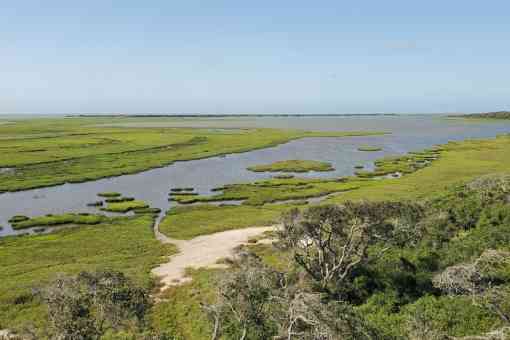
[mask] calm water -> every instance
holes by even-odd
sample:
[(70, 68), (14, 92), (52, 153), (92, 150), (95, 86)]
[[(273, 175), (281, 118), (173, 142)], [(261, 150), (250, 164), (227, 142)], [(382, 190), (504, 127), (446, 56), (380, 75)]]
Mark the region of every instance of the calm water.
[[(310, 138), (294, 141), (275, 147), (222, 157), (176, 163), (166, 167), (147, 171), (137, 174), (105, 179), (78, 184), (68, 184), (47, 188), (0, 194), (0, 226), (4, 227), (0, 235), (6, 235), (14, 233), (6, 221), (13, 215), (35, 216), (68, 212), (97, 212), (96, 208), (87, 208), (86, 204), (97, 200), (96, 193), (104, 191), (115, 191), (147, 201), (151, 206), (161, 208), (164, 212), (172, 205), (167, 200), (170, 187), (193, 187), (203, 194), (209, 193), (212, 188), (231, 183), (237, 183), (272, 177), (270, 174), (248, 172), (245, 167), (287, 159), (311, 159), (331, 162), (336, 170), (332, 172), (302, 174), (309, 177), (328, 177), (352, 175), (355, 165), (365, 165), (368, 169), (372, 168), (374, 160), (386, 155), (397, 155), (454, 140), (491, 137), (504, 133), (510, 133), (510, 121), (486, 122), (467, 122), (460, 120), (449, 120), (428, 116), (409, 116), (373, 117), (302, 117), (276, 118), (272, 117), (233, 119), (209, 119), (137, 123), (138, 126), (188, 126), (217, 128), (254, 127), (289, 128), (329, 131), (375, 130), (393, 132), (386, 136), (341, 138)], [(365, 144), (384, 147), (382, 152), (361, 152), (356, 149)]]

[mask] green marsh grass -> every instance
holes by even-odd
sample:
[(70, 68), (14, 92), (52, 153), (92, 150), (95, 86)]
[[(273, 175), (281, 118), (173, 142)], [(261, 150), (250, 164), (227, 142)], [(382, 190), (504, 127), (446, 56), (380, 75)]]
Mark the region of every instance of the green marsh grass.
[(376, 135), (384, 134), (380, 132), (314, 132), (295, 130), (261, 129), (245, 129), (213, 131), (209, 129), (175, 128), (155, 128), (111, 127), (103, 125), (113, 122), (137, 122), (148, 118), (106, 117), (77, 118), (47, 118), (20, 120), (12, 124), (0, 125), (0, 150), (3, 156), (0, 162), (0, 168), (10, 168), (14, 170), (0, 173), (0, 191), (15, 191), (67, 183), (83, 182), (108, 177), (134, 173), (171, 164), (176, 161), (197, 159), (270, 147), (304, 137), (338, 137)]
[(22, 221), (11, 223), (14, 230), (36, 227), (47, 226), (55, 226), (68, 224), (81, 225), (93, 225), (108, 221), (110, 219), (101, 215), (92, 215), (76, 214), (68, 213), (70, 214), (54, 215), (50, 215), (30, 218)]
[(194, 206), (182, 206), (172, 207), (160, 224), (159, 228), (161, 232), (170, 237), (178, 239), (191, 239), (198, 236), (234, 229), (257, 226), (267, 226), (279, 223), (282, 212), (290, 209), (294, 205), (271, 205), (259, 207), (227, 205), (221, 206), (203, 204)]
[(242, 200), (243, 205), (260, 206), (269, 203), (274, 203), (280, 201), (306, 199), (316, 197), (325, 196), (336, 192), (340, 192), (357, 189), (358, 185), (351, 183), (347, 183), (342, 179), (317, 179), (295, 178), (288, 178), (280, 179), (273, 178), (266, 180), (258, 181), (253, 183), (237, 184), (228, 185), (214, 190), (220, 193), (210, 196), (193, 196), (189, 197), (176, 195), (172, 198), (179, 203), (184, 204), (228, 201), (233, 200)]
[(152, 227), (154, 218), (148, 214), (131, 217), (118, 217), (99, 224), (61, 230), (50, 234), (19, 237), (10, 237), (0, 238), (0, 268), (0, 282), (0, 329), (19, 329), (32, 326), (44, 330), (46, 322), (46, 310), (36, 297), (32, 296), (32, 291), (42, 287), (62, 274), (71, 275), (83, 271), (110, 270), (119, 270), (124, 272), (139, 284), (149, 288), (154, 284), (149, 271), (158, 264), (167, 261), (167, 256), (176, 252), (175, 247), (162, 244), (154, 238)]
[(383, 149), (382, 147), (374, 146), (361, 146), (356, 150), (366, 152), (373, 152), (382, 151)]
[(129, 201), (111, 202), (107, 202), (105, 207), (101, 208), (101, 210), (111, 212), (125, 213), (136, 209), (142, 209), (149, 208), (149, 206), (146, 202), (139, 200), (127, 200)]
[(255, 172), (294, 172), (298, 173), (303, 172), (318, 171), (322, 172), (333, 171), (334, 169), (330, 163), (326, 162), (317, 161), (311, 160), (283, 160), (285, 161), (280, 161), (269, 164), (259, 165), (248, 167), (247, 170)]

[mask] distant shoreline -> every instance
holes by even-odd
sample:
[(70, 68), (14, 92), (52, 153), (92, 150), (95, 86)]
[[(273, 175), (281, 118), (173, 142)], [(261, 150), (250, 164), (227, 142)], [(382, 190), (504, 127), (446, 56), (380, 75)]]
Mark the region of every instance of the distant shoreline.
[(400, 116), (406, 114), (390, 113), (374, 113), (372, 114), (69, 114), (64, 116), (69, 117), (99, 117), (112, 118), (118, 117), (141, 118), (214, 118), (237, 117), (345, 117), (388, 116)]
[(451, 115), (448, 117), (456, 118), (460, 118), (481, 119), (510, 119), (510, 112), (508, 111), (498, 111), (496, 112), (476, 113), (460, 115)]

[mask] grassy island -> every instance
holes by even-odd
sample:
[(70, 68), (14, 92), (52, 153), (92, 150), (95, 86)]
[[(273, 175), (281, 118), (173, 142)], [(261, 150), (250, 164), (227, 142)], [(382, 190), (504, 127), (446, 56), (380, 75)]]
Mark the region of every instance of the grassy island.
[(139, 200), (132, 199), (126, 200), (116, 200), (112, 202), (106, 202), (106, 206), (100, 209), (103, 211), (113, 212), (124, 213), (134, 210), (141, 209), (145, 209), (149, 207), (146, 202)]
[(384, 150), (381, 148), (383, 147), (373, 146), (360, 146), (359, 148), (358, 146), (358, 151), (369, 152), (375, 152)]
[(55, 215), (49, 215), (37, 217), (29, 218), (16, 222), (12, 222), (13, 229), (23, 229), (35, 227), (46, 227), (64, 225), (95, 225), (109, 220), (110, 219), (102, 215), (80, 214), (67, 213), (69, 214)]
[(324, 172), (329, 171), (333, 171), (334, 169), (330, 163), (326, 162), (317, 161), (311, 160), (287, 160), (283, 161), (280, 161), (269, 164), (252, 166), (247, 168), (247, 170), (255, 172), (294, 172), (298, 173), (314, 171)]

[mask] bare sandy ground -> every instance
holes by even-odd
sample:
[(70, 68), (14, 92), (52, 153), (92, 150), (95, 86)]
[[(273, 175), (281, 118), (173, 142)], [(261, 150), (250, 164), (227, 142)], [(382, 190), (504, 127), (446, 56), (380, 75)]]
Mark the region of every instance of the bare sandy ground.
[(168, 262), (161, 265), (153, 269), (152, 273), (160, 278), (163, 285), (162, 290), (174, 285), (178, 285), (191, 280), (190, 278), (185, 276), (185, 268), (199, 268), (203, 267), (212, 268), (220, 268), (225, 266), (217, 264), (218, 260), (231, 256), (233, 251), (237, 246), (247, 243), (249, 239), (266, 231), (273, 230), (276, 226), (262, 227), (255, 227), (225, 231), (209, 235), (200, 236), (188, 241), (171, 239), (160, 233), (156, 224), (155, 229), (155, 234), (157, 239), (164, 243), (174, 243), (179, 249), (179, 253), (170, 257)]

